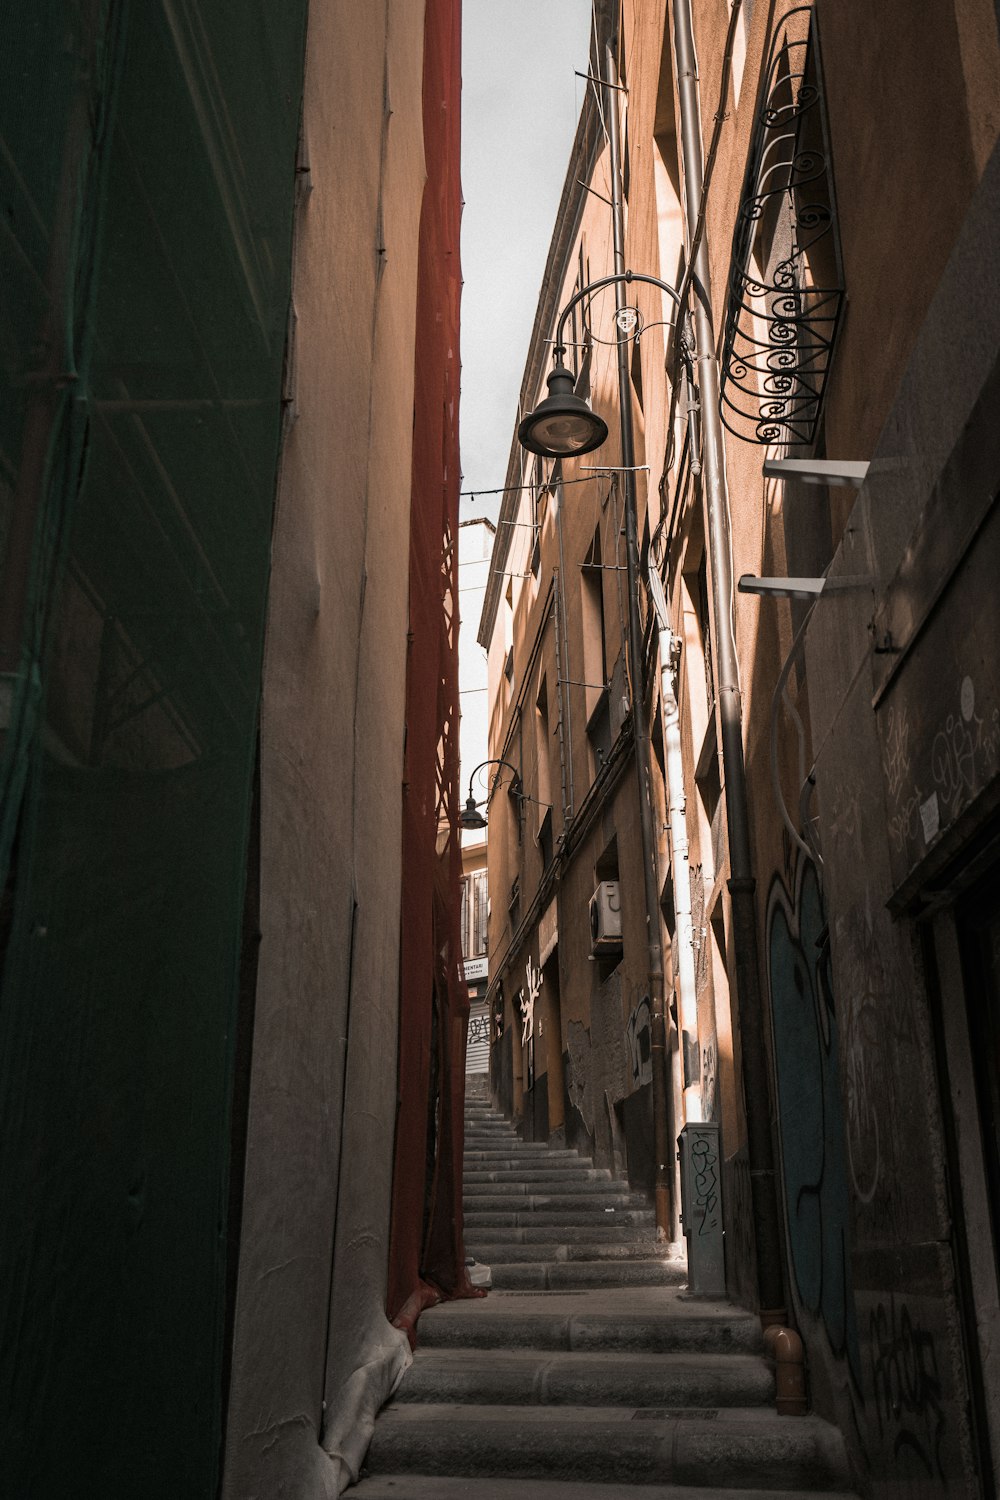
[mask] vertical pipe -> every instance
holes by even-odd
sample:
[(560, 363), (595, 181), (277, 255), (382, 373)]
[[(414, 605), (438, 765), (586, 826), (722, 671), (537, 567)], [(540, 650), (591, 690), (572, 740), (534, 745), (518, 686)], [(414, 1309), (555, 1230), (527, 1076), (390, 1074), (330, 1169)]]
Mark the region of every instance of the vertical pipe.
[[(665, 1007), (656, 842), (654, 831), (650, 741), (643, 682), (642, 632), (639, 611), (639, 565), (632, 398), (627, 339), (619, 336), (616, 342), (624, 488), (628, 598), (628, 654), (631, 674), (630, 699), (635, 746), (646, 917), (651, 1021), (651, 1047), (655, 1168), (655, 1213), (658, 1239), (671, 1238), (671, 1175), (667, 1110), (668, 1106)], [(619, 137), (618, 94), (614, 53), (610, 44), (606, 48), (606, 80), (605, 93), (611, 168), (616, 313), (626, 306), (623, 199)]]
[(557, 726), (560, 760), (562, 822), (564, 831), (568, 820), (567, 771), (564, 721), (564, 696), (566, 685), (564, 679), (561, 644), (560, 613), (561, 578), (558, 570), (553, 573), (553, 614), (557, 668)]
[[(567, 817), (572, 818), (574, 814), (575, 798), (573, 759), (572, 712), (572, 695), (566, 692), (566, 725), (568, 772), (568, 794)], [(559, 575), (563, 586), (566, 576), (564, 548), (563, 511), (564, 492), (561, 478), (556, 485), (556, 516), (559, 558)], [(564, 585), (560, 592), (561, 622), (562, 627), (563, 655), (559, 662), (559, 674), (564, 686), (568, 686), (569, 672), (569, 649)]]
[(676, 638), (668, 627), (659, 630), (659, 650), (661, 665), (661, 704), (667, 789), (675, 928), (673, 948), (678, 976), (684, 1108), (685, 1123), (699, 1123), (703, 1120), (698, 1039), (698, 1011), (693, 941), (692, 910), (679, 709), (676, 687)]
[[(783, 1266), (773, 1157), (771, 1089), (765, 1040), (742, 730), (742, 713), (734, 623), (734, 597), (729, 508), (720, 407), (720, 384), (710, 294), (710, 265), (707, 235), (701, 235), (693, 261), (696, 349), (703, 441), (702, 488), (710, 566), (714, 646), (730, 856), (729, 889), (732, 903), (737, 999), (742, 1057), (742, 1079), (758, 1269), (758, 1291), (762, 1313), (784, 1312)], [(699, 218), (703, 179), (703, 159), (698, 82), (690, 0), (673, 0), (673, 33), (677, 95), (680, 109), (686, 228), (689, 251)]]

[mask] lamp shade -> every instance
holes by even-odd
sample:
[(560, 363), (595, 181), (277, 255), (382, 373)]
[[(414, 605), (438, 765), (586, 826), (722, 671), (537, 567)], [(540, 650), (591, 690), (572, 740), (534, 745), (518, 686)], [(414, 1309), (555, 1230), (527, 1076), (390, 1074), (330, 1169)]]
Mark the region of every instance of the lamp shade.
[(591, 408), (586, 401), (574, 394), (572, 373), (563, 366), (555, 366), (547, 379), (549, 394), (518, 426), (519, 443), (531, 452), (550, 458), (569, 457), (587, 453), (601, 446), (608, 436), (607, 424)]
[(459, 827), (465, 830), (475, 830), (487, 828), (487, 820), (478, 810), (475, 800), (470, 793), (463, 811), (459, 814), (458, 823)]

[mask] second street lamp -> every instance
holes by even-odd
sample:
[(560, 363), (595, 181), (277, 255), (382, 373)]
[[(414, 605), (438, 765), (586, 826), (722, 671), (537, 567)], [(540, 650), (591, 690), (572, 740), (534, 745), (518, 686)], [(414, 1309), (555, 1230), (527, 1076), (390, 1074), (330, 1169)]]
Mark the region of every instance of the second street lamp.
[[(469, 779), (469, 790), (466, 804), (457, 821), (459, 828), (467, 831), (480, 830), (487, 827), (487, 819), (481, 814), (473, 793), (473, 782), (476, 775), (487, 766), (492, 765), (507, 769), (512, 773), (509, 789), (513, 795), (525, 800), (521, 783), (520, 775), (515, 767), (504, 759), (489, 759), (482, 762), (473, 769)], [(501, 778), (499, 768), (493, 782), (494, 789)]]

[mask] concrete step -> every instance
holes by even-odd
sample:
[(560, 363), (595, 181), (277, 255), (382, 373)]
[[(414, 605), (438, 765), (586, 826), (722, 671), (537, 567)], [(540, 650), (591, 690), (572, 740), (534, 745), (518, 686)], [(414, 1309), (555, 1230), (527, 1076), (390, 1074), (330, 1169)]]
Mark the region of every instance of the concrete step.
[(686, 1265), (660, 1259), (641, 1260), (504, 1263), (491, 1265), (493, 1289), (554, 1290), (687, 1285)]
[(523, 1239), (513, 1240), (492, 1238), (501, 1231), (487, 1231), (479, 1238), (466, 1233), (465, 1240), (467, 1253), (485, 1264), (591, 1261), (659, 1260), (678, 1265), (683, 1273), (686, 1261), (682, 1250), (657, 1243), (654, 1235), (646, 1235), (641, 1239), (636, 1239), (637, 1231), (630, 1231), (628, 1240), (604, 1240), (582, 1241), (561, 1239), (549, 1230), (546, 1237), (527, 1246)]
[[(563, 1244), (570, 1239), (575, 1243), (579, 1237), (556, 1233), (560, 1225), (552, 1226), (531, 1220), (523, 1227), (470, 1224), (469, 1216), (465, 1214), (465, 1242), (469, 1253), (489, 1263), (489, 1247), (525, 1245), (533, 1247), (526, 1254), (514, 1255), (514, 1259), (527, 1259), (535, 1254), (535, 1247), (541, 1248), (549, 1244)], [(581, 1247), (619, 1246), (626, 1250), (633, 1244), (637, 1254), (648, 1254), (657, 1244), (655, 1224), (650, 1210), (641, 1224), (621, 1223), (615, 1215), (606, 1215), (597, 1221), (590, 1220), (580, 1228)]]
[(766, 1409), (725, 1408), (674, 1410), (669, 1408), (509, 1406), (399, 1403), (389, 1407), (379, 1419), (366, 1463), (368, 1472), (481, 1475), (610, 1482), (621, 1484), (660, 1483), (752, 1487), (777, 1492), (811, 1487), (818, 1492), (847, 1487), (848, 1471), (842, 1439), (836, 1429), (816, 1417), (782, 1419)]
[(634, 1206), (649, 1204), (649, 1198), (644, 1194), (631, 1192), (627, 1182), (614, 1179), (609, 1175), (581, 1178), (574, 1172), (563, 1173), (557, 1171), (555, 1175), (539, 1179), (524, 1179), (510, 1174), (499, 1181), (474, 1181), (463, 1185), (466, 1198), (541, 1196), (551, 1195), (595, 1198), (609, 1196), (634, 1200)]
[(754, 1355), (557, 1353), (528, 1350), (454, 1350), (424, 1349), (421, 1345), (394, 1398), (398, 1402), (465, 1402), (474, 1404), (612, 1406), (681, 1408), (753, 1407), (774, 1401), (774, 1379), (767, 1361)]
[(593, 1233), (598, 1224), (626, 1226), (651, 1226), (655, 1223), (653, 1209), (607, 1207), (596, 1212), (591, 1204), (585, 1211), (570, 1204), (557, 1209), (534, 1209), (527, 1200), (521, 1200), (517, 1210), (477, 1207), (464, 1209), (464, 1223), (471, 1227), (510, 1228), (537, 1226), (575, 1228), (588, 1237)]
[(761, 1324), (753, 1315), (726, 1302), (689, 1298), (671, 1288), (638, 1288), (566, 1292), (493, 1292), (482, 1301), (443, 1303), (422, 1313), (419, 1339), (424, 1348), (530, 1348), (538, 1350), (597, 1351), (740, 1353), (762, 1353)]
[[(365, 1477), (346, 1493), (353, 1500), (414, 1500), (773, 1500), (773, 1491), (666, 1485), (643, 1485), (599, 1484), (532, 1479), (499, 1479), (487, 1476), (430, 1477), (410, 1474)], [(782, 1490), (782, 1500), (809, 1500), (816, 1490)], [(825, 1491), (827, 1500), (859, 1500), (854, 1493)]]
[(531, 1185), (511, 1184), (501, 1189), (494, 1185), (471, 1184), (464, 1190), (463, 1199), (466, 1209), (474, 1211), (520, 1211), (524, 1209), (568, 1211), (572, 1209), (598, 1213), (602, 1210), (640, 1209), (649, 1205), (645, 1195), (615, 1188), (614, 1183), (603, 1187), (595, 1183), (588, 1192), (569, 1184), (544, 1184), (544, 1190), (534, 1191)]
[(501, 1171), (488, 1168), (465, 1169), (464, 1182), (478, 1190), (505, 1191), (510, 1188), (548, 1191), (550, 1186), (555, 1190), (589, 1191), (594, 1187), (626, 1193), (630, 1191), (627, 1181), (613, 1178), (608, 1170), (589, 1167), (582, 1164), (560, 1163), (554, 1165), (535, 1163)]
[(463, 1178), (465, 1184), (500, 1184), (532, 1182), (570, 1182), (577, 1183), (596, 1182), (608, 1185), (612, 1180), (610, 1171), (586, 1166), (583, 1162), (570, 1162), (551, 1164), (547, 1162), (541, 1164), (529, 1164), (517, 1163), (504, 1168), (466, 1165)]
[(497, 1147), (491, 1150), (466, 1151), (464, 1155), (464, 1165), (471, 1167), (482, 1165), (497, 1169), (527, 1165), (565, 1164), (592, 1167), (593, 1163), (591, 1159), (571, 1150), (562, 1148), (549, 1150), (543, 1147), (539, 1151), (529, 1147), (511, 1148)]

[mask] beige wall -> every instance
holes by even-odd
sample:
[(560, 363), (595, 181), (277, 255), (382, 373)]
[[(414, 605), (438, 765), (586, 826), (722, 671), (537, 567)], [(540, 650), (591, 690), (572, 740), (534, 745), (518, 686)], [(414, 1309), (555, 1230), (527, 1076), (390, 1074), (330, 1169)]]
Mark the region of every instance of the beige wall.
[(349, 1452), (355, 1371), (379, 1353), (398, 1359), (383, 1313), (394, 1117), (402, 760), (417, 246), (423, 170), (421, 112), (423, 5), (391, 0), (374, 7), (359, 27), (355, 8), (338, 3), (310, 7), (302, 148), (308, 165), (297, 213), (294, 284), (294, 411), (286, 436), (275, 529), (261, 729), (261, 942), (243, 1232), (225, 1492), (230, 1497), (336, 1494), (345, 1474), (320, 1446)]

